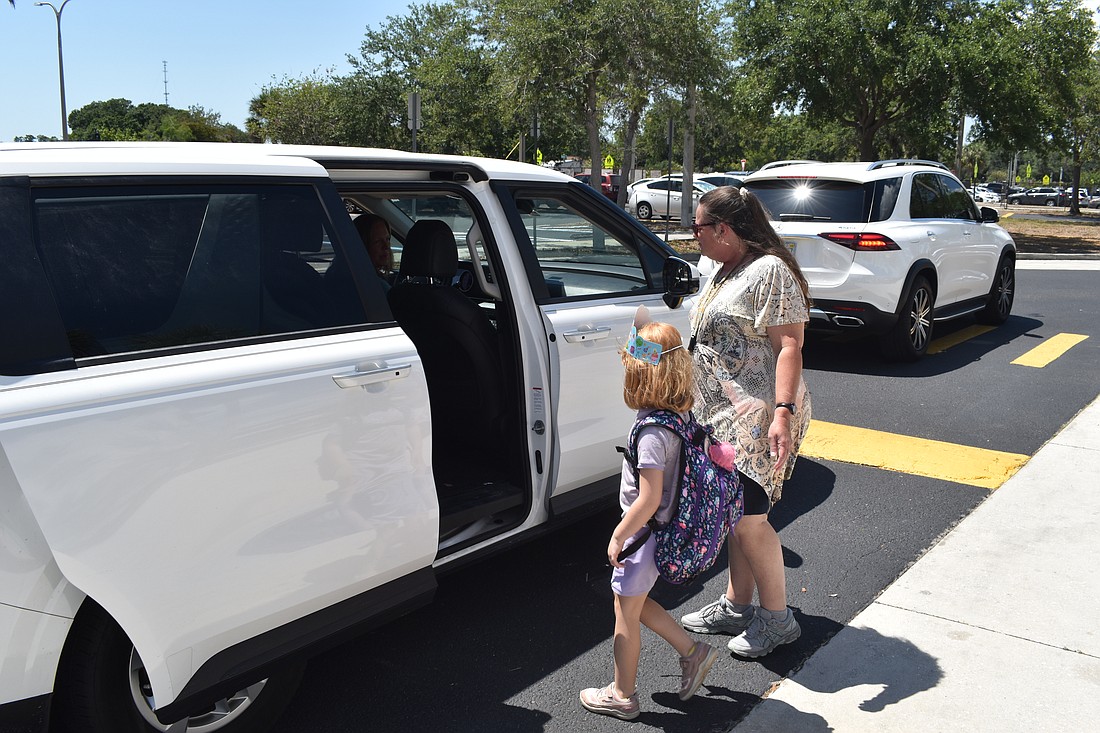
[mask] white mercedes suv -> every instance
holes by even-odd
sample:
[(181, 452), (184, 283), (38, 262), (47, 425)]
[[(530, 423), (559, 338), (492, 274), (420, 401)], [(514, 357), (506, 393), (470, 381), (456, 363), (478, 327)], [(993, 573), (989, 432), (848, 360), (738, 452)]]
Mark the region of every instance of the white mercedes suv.
[(746, 179), (743, 188), (757, 195), (771, 214), (773, 226), (795, 255), (809, 283), (813, 302), (809, 327), (816, 330), (857, 331), (877, 337), (885, 357), (892, 360), (914, 361), (924, 356), (932, 336), (934, 323), (974, 313), (980, 322), (998, 325), (1009, 317), (1014, 297), (1016, 248), (1010, 235), (996, 223), (999, 218), (995, 209), (977, 206), (959, 180), (942, 163), (904, 159), (872, 162), (824, 163), (801, 161), (770, 163)]

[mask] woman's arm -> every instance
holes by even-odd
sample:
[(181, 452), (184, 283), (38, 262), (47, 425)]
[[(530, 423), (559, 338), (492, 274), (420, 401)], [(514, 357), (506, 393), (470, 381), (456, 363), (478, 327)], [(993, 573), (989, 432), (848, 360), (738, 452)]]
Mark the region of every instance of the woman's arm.
[(620, 567), (624, 564), (617, 560), (625, 542), (642, 528), (655, 514), (660, 506), (663, 489), (663, 470), (655, 468), (644, 468), (639, 470), (639, 495), (636, 501), (630, 506), (613, 532), (607, 551), (611, 566)]
[[(776, 403), (795, 403), (801, 378), (802, 366), (802, 347), (804, 332), (804, 323), (797, 323), (768, 327), (767, 331), (776, 359), (776, 380), (775, 391)], [(774, 409), (774, 415), (769, 431), (770, 451), (777, 458), (772, 470), (777, 470), (786, 464), (791, 448), (791, 420), (793, 416), (786, 408)]]

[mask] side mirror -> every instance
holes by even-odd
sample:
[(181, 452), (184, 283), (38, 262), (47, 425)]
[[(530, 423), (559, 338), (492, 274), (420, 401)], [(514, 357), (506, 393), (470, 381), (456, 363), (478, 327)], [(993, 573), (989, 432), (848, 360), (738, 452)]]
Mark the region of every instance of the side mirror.
[(677, 257), (670, 257), (665, 260), (662, 273), (662, 284), (664, 291), (663, 299), (666, 305), (672, 309), (679, 308), (684, 298), (695, 293), (699, 290), (699, 280), (689, 263)]
[(997, 211), (990, 207), (986, 207), (982, 206), (980, 210), (981, 214), (981, 221), (984, 223), (995, 223), (999, 221), (999, 215)]

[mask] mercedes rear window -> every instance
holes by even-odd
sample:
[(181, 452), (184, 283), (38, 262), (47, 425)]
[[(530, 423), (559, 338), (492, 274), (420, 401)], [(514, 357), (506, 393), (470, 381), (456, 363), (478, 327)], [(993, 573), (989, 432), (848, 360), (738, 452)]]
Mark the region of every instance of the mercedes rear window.
[(747, 182), (743, 189), (753, 193), (759, 198), (775, 221), (815, 221), (868, 222), (881, 221), (889, 218), (897, 201), (902, 179), (898, 177), (863, 183), (859, 183), (826, 179), (775, 179)]

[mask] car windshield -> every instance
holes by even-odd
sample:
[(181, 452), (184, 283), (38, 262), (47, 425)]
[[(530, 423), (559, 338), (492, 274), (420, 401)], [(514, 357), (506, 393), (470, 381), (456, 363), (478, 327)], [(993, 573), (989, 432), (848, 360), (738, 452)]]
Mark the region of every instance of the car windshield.
[(890, 178), (864, 183), (822, 179), (774, 179), (746, 182), (744, 189), (755, 194), (770, 213), (773, 220), (796, 221), (824, 221), (869, 222), (886, 220), (892, 213), (900, 190), (901, 178)]

